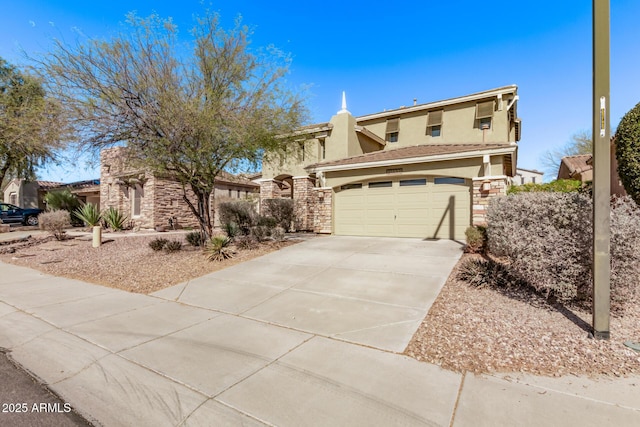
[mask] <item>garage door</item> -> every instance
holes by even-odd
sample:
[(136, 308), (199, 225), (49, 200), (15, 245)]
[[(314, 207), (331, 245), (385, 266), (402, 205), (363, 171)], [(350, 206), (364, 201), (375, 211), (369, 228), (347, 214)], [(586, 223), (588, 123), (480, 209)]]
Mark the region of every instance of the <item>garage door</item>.
[(340, 235), (409, 237), (432, 238), (464, 239), (465, 230), (470, 224), (470, 181), (461, 178), (445, 177), (424, 177), (418, 178), (391, 180), (382, 180), (344, 185), (335, 191), (335, 234)]

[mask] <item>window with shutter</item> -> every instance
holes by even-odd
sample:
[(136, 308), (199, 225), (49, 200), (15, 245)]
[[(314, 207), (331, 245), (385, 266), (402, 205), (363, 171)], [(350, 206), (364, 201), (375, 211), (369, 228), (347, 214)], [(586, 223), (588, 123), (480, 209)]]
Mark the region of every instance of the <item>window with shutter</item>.
[(386, 141), (391, 142), (397, 142), (399, 133), (399, 118), (392, 119), (388, 119), (386, 123)]
[(492, 99), (491, 101), (481, 102), (476, 104), (476, 119), (492, 118), (494, 110), (494, 105), (495, 103)]
[(427, 121), (427, 135), (430, 135), (432, 137), (437, 137), (441, 136), (441, 130), (443, 119), (443, 110), (437, 110), (428, 112)]
[(427, 123), (427, 127), (439, 126), (442, 125), (443, 111), (444, 110), (437, 110), (435, 111), (430, 111), (428, 114)]

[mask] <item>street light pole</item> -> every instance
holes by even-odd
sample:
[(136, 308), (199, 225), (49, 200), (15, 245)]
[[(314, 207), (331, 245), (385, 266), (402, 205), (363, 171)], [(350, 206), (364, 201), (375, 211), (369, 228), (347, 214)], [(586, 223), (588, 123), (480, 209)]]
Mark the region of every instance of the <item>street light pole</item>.
[(610, 332), (610, 149), (610, 43), (609, 37), (610, 31), (610, 11), (609, 0), (593, 0), (593, 152), (593, 334), (596, 339), (609, 340)]

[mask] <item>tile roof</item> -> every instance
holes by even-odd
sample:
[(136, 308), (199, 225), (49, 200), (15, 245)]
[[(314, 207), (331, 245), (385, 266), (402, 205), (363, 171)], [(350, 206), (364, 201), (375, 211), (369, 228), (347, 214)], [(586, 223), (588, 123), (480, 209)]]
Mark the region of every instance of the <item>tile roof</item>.
[(581, 173), (588, 170), (592, 169), (592, 165), (588, 164), (593, 156), (590, 154), (584, 154), (582, 155), (566, 156), (561, 159), (561, 163), (564, 164), (569, 172), (569, 176), (573, 176), (577, 173)]
[(372, 152), (357, 156), (336, 160), (323, 162), (310, 165), (306, 169), (329, 166), (334, 166), (353, 165), (363, 163), (388, 161), (440, 155), (463, 153), (484, 150), (507, 148), (514, 147), (509, 144), (448, 144), (430, 145), (422, 144), (424, 145), (411, 146), (388, 150), (383, 150)]
[(39, 187), (43, 189), (49, 189), (58, 187), (64, 184), (61, 182), (48, 181), (44, 181), (38, 180), (36, 182)]
[(232, 174), (225, 171), (221, 171), (216, 178), (216, 182), (223, 182), (233, 184), (235, 184), (252, 187), (259, 187), (259, 185), (253, 182), (249, 179), (241, 174), (237, 175)]

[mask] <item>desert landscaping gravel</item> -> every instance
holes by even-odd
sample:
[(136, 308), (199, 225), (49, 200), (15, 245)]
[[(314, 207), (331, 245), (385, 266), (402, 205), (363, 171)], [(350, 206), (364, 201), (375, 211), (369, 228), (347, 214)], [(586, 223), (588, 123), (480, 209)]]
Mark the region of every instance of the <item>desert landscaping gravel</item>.
[[(258, 244), (255, 249), (238, 251), (233, 258), (220, 262), (214, 262), (207, 260), (200, 250), (185, 243), (184, 235), (170, 235), (160, 234), (148, 236), (139, 236), (113, 237), (107, 232), (103, 237), (104, 243), (98, 248), (92, 248), (92, 240), (75, 238), (62, 241), (56, 241), (49, 238), (37, 238), (45, 243), (31, 245), (0, 256), (1, 261), (33, 268), (49, 274), (77, 279), (92, 283), (137, 293), (148, 294), (265, 254), (296, 242), (289, 240), (280, 243), (268, 242)], [(155, 252), (149, 246), (149, 242), (158, 236), (170, 240), (179, 240), (184, 243), (181, 251), (170, 253), (162, 251)]]
[(611, 337), (609, 341), (590, 339), (591, 312), (549, 304), (544, 297), (521, 289), (501, 290), (488, 287), (477, 288), (457, 279), (457, 268), (472, 255), (464, 255), (450, 276), (432, 307), (405, 351), (411, 357), (459, 372), (494, 373), (520, 372), (549, 376), (578, 375), (599, 376), (623, 376), (640, 373), (640, 353), (625, 346), (624, 341), (640, 341), (640, 308), (636, 305), (627, 309), (623, 316), (611, 317)]

